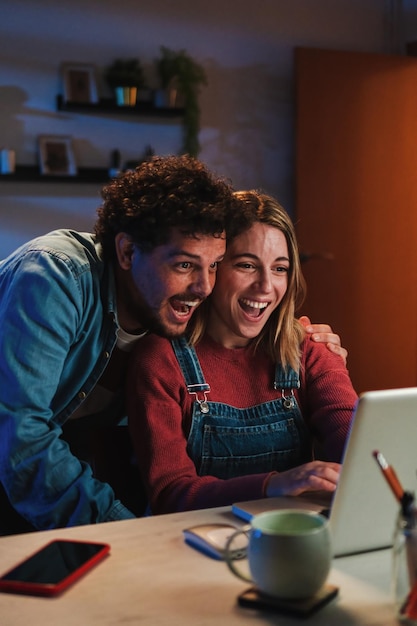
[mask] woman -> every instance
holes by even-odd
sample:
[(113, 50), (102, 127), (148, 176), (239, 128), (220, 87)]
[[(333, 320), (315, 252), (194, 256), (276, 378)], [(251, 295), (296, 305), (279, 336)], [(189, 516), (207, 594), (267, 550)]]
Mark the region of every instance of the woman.
[(153, 336), (141, 341), (139, 353), (133, 354), (128, 383), (129, 427), (153, 514), (232, 504), (236, 501), (283, 495), (297, 495), (307, 490), (335, 490), (340, 470), (340, 464), (354, 406), (357, 398), (343, 360), (322, 345), (310, 341), (295, 314), (304, 296), (304, 286), (293, 224), (283, 208), (270, 196), (251, 191), (237, 193), (252, 226), (228, 243), (225, 257), (218, 267), (216, 284), (211, 296), (196, 312), (188, 339), (169, 340)]

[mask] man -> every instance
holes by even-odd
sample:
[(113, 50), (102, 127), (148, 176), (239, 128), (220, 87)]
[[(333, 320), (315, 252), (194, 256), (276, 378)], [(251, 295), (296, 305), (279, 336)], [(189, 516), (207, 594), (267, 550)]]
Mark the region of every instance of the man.
[[(135, 514), (117, 498), (110, 485), (93, 477), (87, 433), (118, 423), (124, 415), (123, 386), (130, 349), (146, 332), (154, 332), (170, 338), (182, 334), (195, 309), (210, 293), (214, 285), (216, 269), (225, 252), (226, 238), (244, 226), (238, 205), (228, 184), (212, 175), (203, 164), (188, 157), (156, 157), (109, 183), (103, 190), (103, 204), (99, 209), (94, 235), (67, 230), (55, 231), (27, 243), (0, 263), (0, 481), (4, 490), (0, 502), (0, 533), (68, 526), (133, 518)], [(338, 343), (338, 338), (327, 334), (328, 327), (317, 328), (325, 334), (318, 339)]]

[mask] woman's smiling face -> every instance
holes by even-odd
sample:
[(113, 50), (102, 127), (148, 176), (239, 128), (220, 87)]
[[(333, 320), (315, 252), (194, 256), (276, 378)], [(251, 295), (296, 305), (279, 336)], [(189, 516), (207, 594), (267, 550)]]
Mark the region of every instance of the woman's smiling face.
[(290, 263), (287, 242), (284, 234), (279, 229), (257, 221), (249, 230), (235, 238), (227, 247), (226, 254), (218, 269), (215, 287), (212, 293), (208, 331), (212, 338), (227, 348), (234, 348), (246, 346), (252, 338), (257, 337), (273, 312), (278, 306), (287, 291)]

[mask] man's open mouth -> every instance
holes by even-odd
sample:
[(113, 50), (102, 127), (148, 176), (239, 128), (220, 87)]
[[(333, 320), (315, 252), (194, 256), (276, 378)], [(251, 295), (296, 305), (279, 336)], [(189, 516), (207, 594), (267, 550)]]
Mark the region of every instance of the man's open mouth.
[(181, 315), (188, 316), (193, 309), (201, 303), (201, 300), (199, 299), (191, 301), (192, 300), (181, 300), (177, 298), (171, 298), (170, 301), (171, 306), (177, 314)]

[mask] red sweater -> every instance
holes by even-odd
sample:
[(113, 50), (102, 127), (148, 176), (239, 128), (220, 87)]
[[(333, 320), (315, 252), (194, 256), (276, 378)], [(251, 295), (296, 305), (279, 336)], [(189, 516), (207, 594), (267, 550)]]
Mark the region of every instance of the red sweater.
[[(147, 489), (152, 513), (163, 513), (227, 505), (237, 501), (263, 498), (264, 483), (270, 474), (261, 473), (222, 480), (212, 476), (198, 476), (193, 462), (186, 452), (187, 438), (190, 428), (193, 398), (187, 391), (183, 376), (169, 341), (150, 334), (139, 342), (133, 353), (128, 379), (127, 394), (129, 426), (140, 470)], [(324, 460), (340, 462), (349, 428), (352, 413), (357, 397), (342, 359), (328, 350), (324, 344), (317, 344), (307, 337), (302, 346), (301, 387), (295, 394), (302, 414), (315, 442), (321, 451), (320, 456)], [(211, 389), (208, 399), (242, 408), (253, 406), (280, 397), (281, 392), (273, 389), (275, 364), (261, 352), (254, 355), (250, 349), (226, 349), (206, 336), (196, 347), (203, 373)]]

